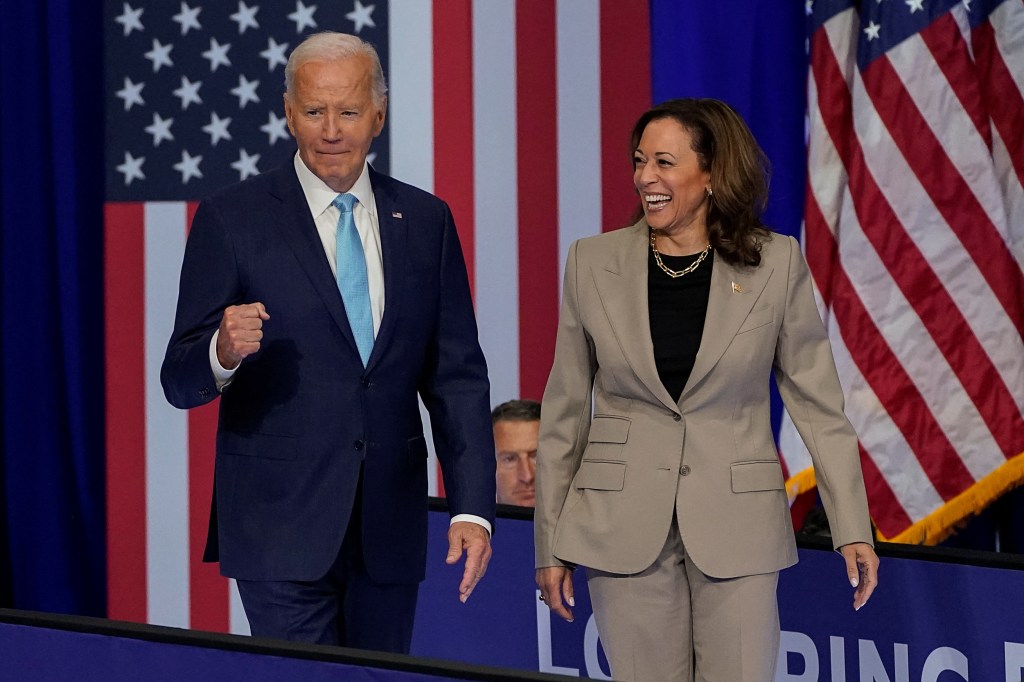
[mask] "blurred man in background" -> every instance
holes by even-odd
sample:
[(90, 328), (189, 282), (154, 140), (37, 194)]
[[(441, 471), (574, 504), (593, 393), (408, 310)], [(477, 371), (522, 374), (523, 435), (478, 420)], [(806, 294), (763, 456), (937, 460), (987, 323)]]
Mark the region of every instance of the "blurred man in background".
[(531, 507), (535, 505), (535, 466), (540, 418), (540, 403), (532, 400), (510, 400), (496, 407), (491, 413), (497, 463), (496, 475), (497, 503)]

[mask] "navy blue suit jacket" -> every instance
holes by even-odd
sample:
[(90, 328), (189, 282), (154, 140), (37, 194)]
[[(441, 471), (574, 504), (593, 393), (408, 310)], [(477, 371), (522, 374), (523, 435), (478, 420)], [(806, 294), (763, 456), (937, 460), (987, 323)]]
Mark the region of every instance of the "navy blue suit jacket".
[(367, 573), (378, 582), (410, 583), (422, 580), (426, 568), (427, 454), (416, 394), (428, 408), (451, 513), (470, 513), (493, 521), (495, 501), (494, 460), (486, 366), (479, 344), (464, 260), (451, 213), (444, 202), (428, 193), (370, 170), (380, 230), (385, 286), (385, 309), (371, 357), (364, 369), (348, 323), (343, 302), (291, 161), (284, 166), (224, 190), (199, 205), (186, 246), (175, 323), (160, 375), (166, 397), (173, 406), (191, 409), (218, 396), (209, 361), (209, 345), (227, 306), (260, 301), (268, 312), (260, 352), (245, 359), (221, 397), (217, 438), (214, 500), (205, 560), (220, 561), (223, 575), (250, 580), (314, 580), (324, 575), (338, 554), (355, 498), (360, 465), (364, 466), (362, 532)]

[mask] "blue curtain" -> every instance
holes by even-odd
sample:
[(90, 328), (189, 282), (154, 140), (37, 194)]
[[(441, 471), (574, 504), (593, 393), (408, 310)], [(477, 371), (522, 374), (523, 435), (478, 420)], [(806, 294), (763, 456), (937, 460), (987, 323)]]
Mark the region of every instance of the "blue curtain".
[(2, 432), (3, 534), (10, 601), (18, 608), (104, 616), (105, 597), (102, 249), (103, 137), (102, 4), (97, 0), (6, 0), (0, 4), (0, 240), (2, 311), (2, 366)]
[(773, 173), (766, 223), (776, 231), (798, 236), (802, 219), (805, 174), (804, 119), (806, 92), (805, 16), (803, 3), (772, 0), (719, 0), (715, 2), (681, 2), (677, 0), (651, 0), (653, 101), (657, 102), (676, 97), (710, 97), (726, 101), (742, 115), (772, 163)]

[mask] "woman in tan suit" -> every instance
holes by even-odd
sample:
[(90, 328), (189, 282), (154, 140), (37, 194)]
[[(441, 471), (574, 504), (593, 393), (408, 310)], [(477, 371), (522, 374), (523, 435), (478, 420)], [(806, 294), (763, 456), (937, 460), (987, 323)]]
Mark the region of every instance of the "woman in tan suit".
[(536, 549), (537, 582), (550, 609), (571, 621), (573, 567), (584, 566), (598, 627), (615, 680), (765, 682), (773, 679), (780, 631), (776, 593), (778, 571), (795, 563), (797, 556), (782, 473), (770, 426), (769, 373), (774, 371), (782, 398), (811, 455), (836, 549), (844, 556), (857, 610), (868, 600), (878, 578), (856, 436), (843, 411), (843, 397), (827, 337), (814, 303), (808, 271), (796, 240), (768, 231), (759, 220), (767, 195), (767, 161), (744, 122), (727, 104), (711, 99), (670, 100), (645, 113), (633, 129), (634, 181), (645, 216), (630, 227), (575, 242), (568, 254), (554, 364), (544, 396), (537, 462)]

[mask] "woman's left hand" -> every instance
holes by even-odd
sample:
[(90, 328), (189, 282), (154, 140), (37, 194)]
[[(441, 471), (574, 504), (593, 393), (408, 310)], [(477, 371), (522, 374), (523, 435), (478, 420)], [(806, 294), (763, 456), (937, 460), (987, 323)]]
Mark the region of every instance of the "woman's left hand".
[(839, 551), (844, 558), (850, 583), (855, 588), (854, 601), (853, 605), (855, 610), (859, 610), (867, 602), (878, 583), (878, 572), (879, 560), (872, 547), (866, 543), (851, 543), (840, 547)]
[(536, 582), (541, 591), (540, 601), (546, 603), (550, 610), (569, 622), (574, 622), (574, 617), (571, 608), (575, 606), (574, 597), (574, 591), (572, 579), (572, 570), (565, 566), (555, 566), (536, 569)]

